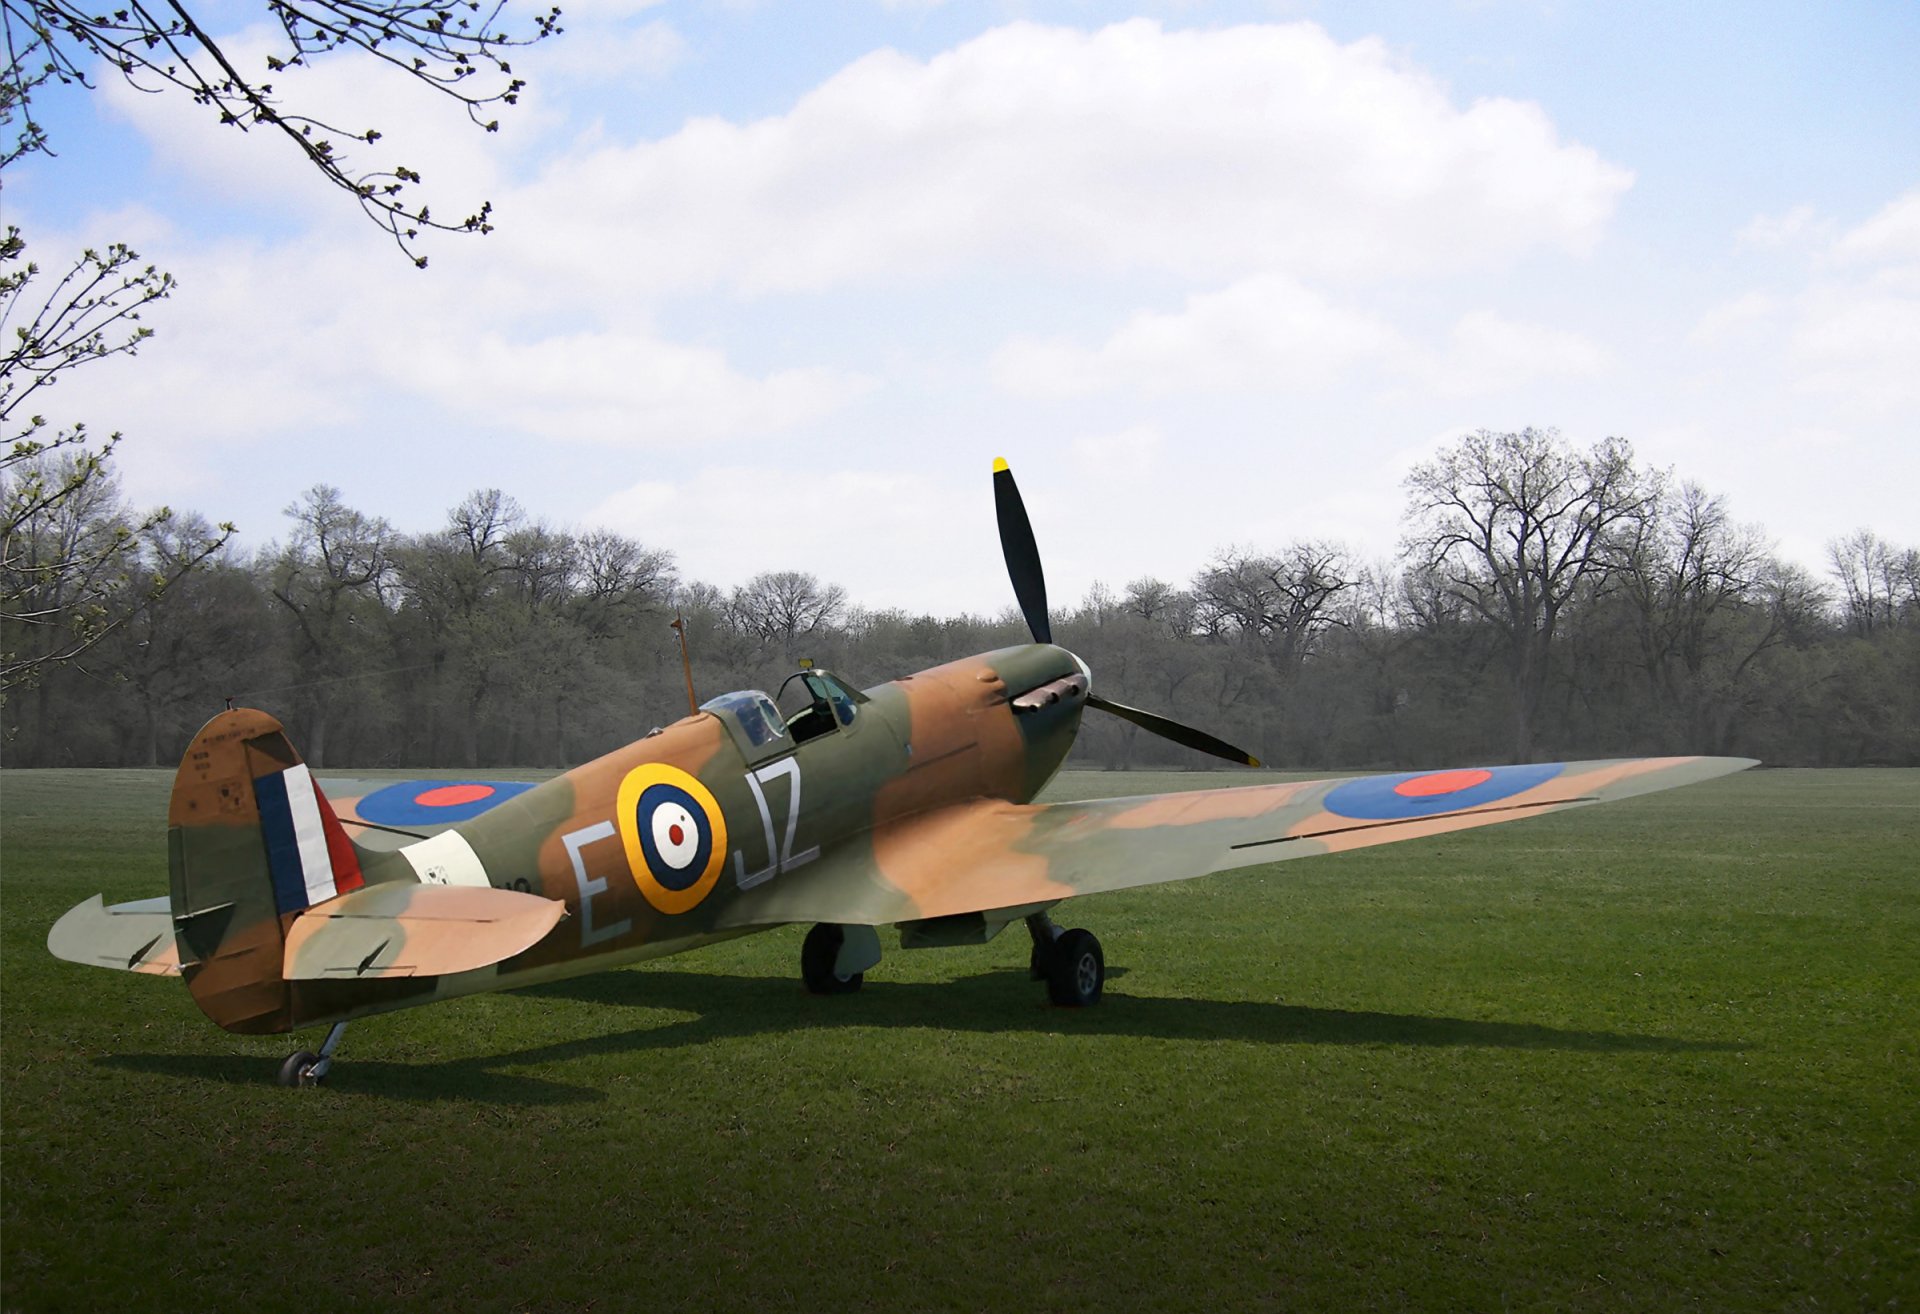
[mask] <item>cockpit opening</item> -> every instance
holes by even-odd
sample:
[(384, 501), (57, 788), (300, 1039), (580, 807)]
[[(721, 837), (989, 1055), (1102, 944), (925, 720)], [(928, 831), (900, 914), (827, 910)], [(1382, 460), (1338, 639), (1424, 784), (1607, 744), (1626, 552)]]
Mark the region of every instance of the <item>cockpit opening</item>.
[(858, 714), (859, 704), (869, 701), (865, 695), (851, 688), (828, 671), (815, 668), (801, 671), (789, 677), (781, 686), (780, 698), (790, 710), (786, 723), (797, 744), (852, 725)]

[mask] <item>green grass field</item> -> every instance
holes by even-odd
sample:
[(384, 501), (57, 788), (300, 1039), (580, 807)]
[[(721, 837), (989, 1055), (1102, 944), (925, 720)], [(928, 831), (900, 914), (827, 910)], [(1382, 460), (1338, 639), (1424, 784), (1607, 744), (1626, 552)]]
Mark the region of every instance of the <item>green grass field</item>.
[[(1920, 771), (1759, 771), (1613, 806), (1068, 904), (1055, 915), (1100, 934), (1111, 970), (1105, 1003), (1089, 1011), (1054, 1010), (1025, 975), (1027, 939), (1018, 928), (985, 947), (889, 955), (857, 996), (814, 999), (797, 982), (797, 927), (624, 971), (356, 1022), (326, 1089), (296, 1093), (272, 1083), (288, 1038), (232, 1038), (201, 1018), (180, 983), (71, 966), (45, 954), (47, 926), (96, 890), (115, 901), (165, 892), (165, 772), (8, 772), (0, 776), (1, 1302), (8, 1311), (162, 1308), (509, 1310), (1306, 1309), (1916, 1309), (1920, 1290)], [(1057, 782), (1054, 798), (1224, 784), (1216, 775), (1081, 774)]]

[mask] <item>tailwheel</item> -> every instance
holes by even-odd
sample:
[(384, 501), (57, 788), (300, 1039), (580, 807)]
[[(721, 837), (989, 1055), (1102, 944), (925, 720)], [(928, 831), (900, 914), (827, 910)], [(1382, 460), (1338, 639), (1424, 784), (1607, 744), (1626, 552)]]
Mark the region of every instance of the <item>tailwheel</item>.
[(1044, 956), (1049, 997), (1054, 1004), (1072, 1007), (1084, 1007), (1098, 1002), (1102, 995), (1105, 971), (1103, 951), (1097, 938), (1085, 929), (1072, 929), (1065, 932), (1043, 949), (1036, 945), (1036, 958)]
[(313, 1071), (320, 1061), (320, 1055), (311, 1051), (300, 1051), (289, 1056), (280, 1067), (277, 1080), (281, 1086), (292, 1088), (303, 1088), (315, 1086), (323, 1079), (324, 1073), (317, 1074)]
[(845, 929), (838, 924), (820, 923), (811, 928), (805, 937), (801, 956), (802, 976), (807, 989), (816, 995), (832, 995), (847, 994), (860, 990), (864, 980), (864, 972), (856, 972), (844, 977), (835, 972), (845, 938)]
[(343, 1039), (346, 1023), (340, 1021), (331, 1027), (319, 1051), (299, 1051), (289, 1056), (280, 1067), (277, 1078), (278, 1084), (291, 1088), (310, 1088), (318, 1085), (323, 1081), (333, 1065), (335, 1052)]

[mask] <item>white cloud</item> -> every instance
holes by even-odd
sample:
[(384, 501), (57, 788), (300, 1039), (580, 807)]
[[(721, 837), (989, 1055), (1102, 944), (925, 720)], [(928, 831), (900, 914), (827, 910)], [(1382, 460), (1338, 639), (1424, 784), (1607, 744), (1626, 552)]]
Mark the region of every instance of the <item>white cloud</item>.
[(566, 0), (561, 6), (563, 27), (571, 33), (577, 24), (583, 22), (598, 24), (622, 21), (659, 7), (665, 0)]
[(1799, 300), (1799, 317), (1789, 341), (1790, 357), (1801, 368), (1801, 387), (1833, 397), (1851, 413), (1885, 415), (1920, 405), (1920, 273), (1920, 188), (1896, 198), (1861, 224), (1841, 234), (1825, 251), (1820, 264), (1828, 273), (1816, 280)]
[(1081, 436), (1071, 441), (1070, 448), (1075, 465), (1088, 471), (1094, 478), (1139, 481), (1149, 478), (1157, 464), (1163, 437), (1155, 426), (1137, 425), (1117, 432)]
[(595, 15), (582, 22), (571, 3), (565, 7), (564, 34), (522, 55), (515, 64), (524, 65), (531, 85), (542, 86), (552, 79), (586, 82), (660, 78), (677, 67), (688, 57), (688, 45), (673, 25), (663, 19), (637, 24), (595, 21)]
[(1747, 336), (1764, 328), (1780, 309), (1779, 298), (1756, 291), (1711, 308), (1700, 317), (1688, 336), (1688, 342), (1693, 346), (1714, 347)]
[(1543, 325), (1520, 322), (1491, 311), (1476, 311), (1463, 316), (1450, 330), (1446, 352), (1435, 362), (1433, 382), (1440, 391), (1456, 395), (1480, 395), (1512, 390), (1540, 379), (1592, 378), (1603, 373), (1612, 362), (1606, 350), (1580, 334)]
[(1018, 22), (925, 61), (883, 50), (852, 63), (780, 115), (745, 123), (702, 117), (662, 140), (587, 148), (554, 164), (514, 205), (526, 258), (556, 269), (593, 269), (637, 293), (727, 287), (750, 294), (941, 277), (982, 262), (1002, 269), (1160, 271), (1219, 283), (1264, 270), (1359, 279), (1475, 266), (1537, 247), (1590, 249), (1632, 176), (1584, 147), (1563, 143), (1538, 106), (1491, 98), (1457, 109), (1439, 85), (1369, 39), (1342, 46), (1313, 24), (1170, 32), (1138, 19), (1091, 33)]
[(1842, 426), (1907, 420), (1920, 402), (1920, 206), (1920, 188), (1913, 187), (1849, 229), (1804, 204), (1777, 218), (1757, 218), (1742, 234), (1743, 245), (1775, 249), (1768, 290), (1753, 290), (1715, 305), (1700, 315), (1686, 338), (1686, 345), (1709, 355), (1692, 362), (1706, 371), (1700, 382), (1724, 394), (1784, 393), (1776, 410), (1795, 394)]
[(1139, 312), (1098, 347), (1088, 349), (1060, 340), (1017, 338), (997, 352), (992, 368), (998, 386), (1017, 395), (1057, 398), (1128, 390), (1155, 394), (1179, 391), (1305, 394), (1350, 387), (1350, 372), (1362, 368), (1445, 395), (1469, 397), (1514, 389), (1535, 381), (1595, 377), (1611, 367), (1610, 353), (1583, 335), (1480, 310), (1461, 316), (1439, 348), (1422, 346), (1379, 317), (1341, 306), (1283, 276), (1265, 275), (1190, 300), (1177, 314)]
[[(538, 308), (485, 276), (451, 277), (459, 262), (421, 275), (401, 262), (354, 258), (350, 240), (326, 237), (271, 246), (223, 241), (172, 249), (162, 262), (180, 278), (180, 293), (145, 312), (156, 335), (133, 361), (111, 360), (89, 368), (78, 414), (100, 433), (122, 428), (130, 435), (116, 459), (141, 499), (201, 506), (211, 515), (240, 515), (254, 533), (271, 526), (255, 502), (255, 486), (269, 487), (268, 512), (317, 479), (346, 484), (363, 476), (393, 503), (449, 504), (469, 480), (505, 482), (525, 453), (547, 453), (542, 464), (596, 469), (582, 443), (677, 454), (718, 442), (765, 440), (817, 421), (872, 389), (873, 380), (849, 371), (792, 364), (744, 370), (717, 347), (671, 342), (633, 314), (620, 326), (595, 325), (563, 313), (564, 328), (538, 319)], [(78, 241), (54, 233), (35, 238), (53, 251), (78, 246)], [(402, 485), (423, 468), (440, 487)], [(238, 497), (231, 486), (239, 470), (253, 472)]]
[(1887, 410), (1920, 404), (1920, 297), (1855, 285), (1820, 288), (1805, 297), (1803, 318), (1792, 335), (1791, 352), (1804, 369), (1801, 386), (1814, 391), (1837, 394), (1856, 409)]
[(1817, 235), (1824, 226), (1818, 219), (1812, 205), (1800, 205), (1784, 213), (1775, 215), (1757, 215), (1735, 235), (1736, 247), (1766, 250), (1778, 249)]
[(441, 338), (402, 355), (393, 374), (394, 385), (415, 388), (485, 424), (505, 424), (526, 435), (556, 441), (580, 440), (637, 447), (670, 448), (741, 437), (764, 438), (812, 423), (872, 388), (872, 380), (824, 369), (788, 368), (754, 379), (735, 370), (718, 350), (674, 344), (643, 333), (570, 333), (516, 342), (490, 332), (475, 339)]
[(1895, 199), (1861, 225), (1843, 234), (1831, 247), (1830, 256), (1835, 263), (1878, 266), (1920, 266), (1920, 188), (1916, 188)]
[(1181, 311), (1173, 313), (1138, 312), (1097, 348), (1085, 349), (1065, 341), (1019, 338), (1002, 348), (992, 363), (996, 382), (1007, 391), (1030, 396), (1072, 396), (1132, 387), (1149, 392), (1234, 389), (1262, 391), (1307, 389), (1331, 385), (1343, 369), (1357, 362), (1396, 350), (1400, 342), (1392, 327), (1366, 314), (1340, 308), (1285, 275), (1260, 275), (1220, 291), (1190, 297)]
[[(944, 551), (940, 565), (930, 566), (924, 549), (953, 515), (954, 491), (927, 474), (846, 468), (825, 469), (803, 463), (787, 470), (768, 460), (747, 464), (721, 464), (697, 468), (676, 479), (647, 479), (607, 495), (583, 513), (582, 524), (609, 527), (647, 542), (673, 546), (683, 576), (732, 587), (765, 570), (801, 569), (848, 588), (855, 600), (868, 607), (927, 606), (927, 598), (978, 588), (980, 575), (998, 568), (997, 557)], [(981, 540), (992, 529), (990, 497), (979, 498), (980, 524), (969, 523), (959, 537)], [(772, 515), (798, 498), (821, 514)], [(900, 545), (899, 552), (875, 552), (875, 543)], [(826, 514), (833, 507), (846, 508), (847, 514)]]

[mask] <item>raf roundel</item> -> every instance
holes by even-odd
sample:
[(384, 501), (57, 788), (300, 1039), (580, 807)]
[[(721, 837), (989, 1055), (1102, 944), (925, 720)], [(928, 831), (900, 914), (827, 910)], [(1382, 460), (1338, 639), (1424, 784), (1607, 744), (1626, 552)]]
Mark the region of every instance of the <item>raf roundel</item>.
[(1564, 764), (1531, 764), (1525, 765), (1411, 773), (1363, 778), (1343, 783), (1329, 792), (1323, 803), (1327, 811), (1345, 818), (1367, 820), (1407, 820), (1478, 808), (1512, 798), (1560, 775)]
[(353, 806), (355, 819), (377, 825), (397, 827), (456, 824), (470, 820), (533, 787), (527, 783), (416, 780), (393, 783), (359, 799)]
[(621, 785), (617, 799), (618, 825), (633, 879), (648, 903), (664, 914), (679, 914), (695, 908), (716, 885), (728, 847), (724, 816), (713, 794), (693, 775), (664, 763), (647, 763), (630, 770)]

